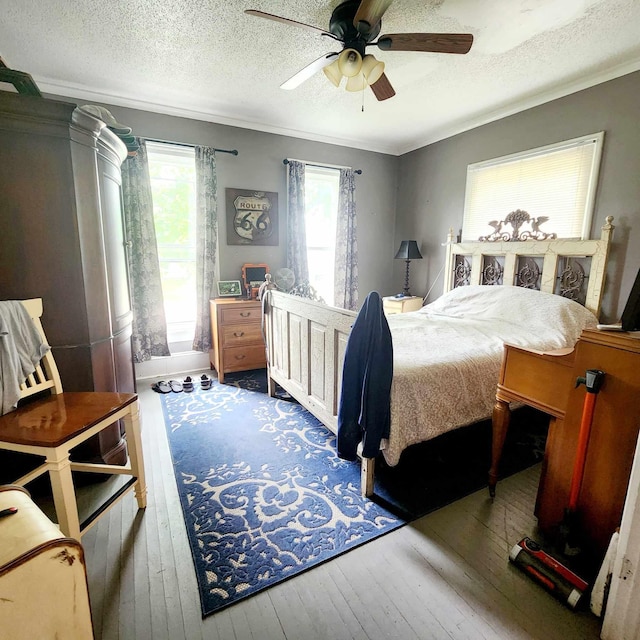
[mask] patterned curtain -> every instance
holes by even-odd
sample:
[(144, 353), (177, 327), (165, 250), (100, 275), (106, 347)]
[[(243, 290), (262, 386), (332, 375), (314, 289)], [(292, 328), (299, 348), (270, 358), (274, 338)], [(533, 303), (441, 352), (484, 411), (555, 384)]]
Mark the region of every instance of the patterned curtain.
[(296, 285), (309, 282), (309, 277), (306, 240), (305, 215), (305, 163), (297, 161), (290, 160), (288, 164), (288, 207), (287, 230), (287, 267), (293, 271)]
[(217, 226), (218, 222), (217, 207), (217, 184), (215, 152), (213, 148), (196, 146), (195, 151), (196, 161), (196, 273), (197, 311), (195, 335), (192, 348), (197, 351), (207, 352), (211, 346), (211, 341), (209, 311), (209, 300), (215, 296), (214, 290), (216, 278), (217, 238)]
[(153, 215), (153, 206), (146, 145), (143, 139), (136, 139), (140, 146), (136, 155), (128, 158), (122, 166), (122, 183), (124, 216), (126, 237), (129, 243), (129, 276), (133, 314), (133, 342), (134, 362), (142, 362), (148, 360), (153, 356), (169, 356), (166, 323)]
[(334, 276), (334, 306), (356, 311), (358, 299), (358, 261), (356, 232), (357, 228), (355, 194), (355, 178), (353, 169), (341, 169), (340, 174), (338, 210)]

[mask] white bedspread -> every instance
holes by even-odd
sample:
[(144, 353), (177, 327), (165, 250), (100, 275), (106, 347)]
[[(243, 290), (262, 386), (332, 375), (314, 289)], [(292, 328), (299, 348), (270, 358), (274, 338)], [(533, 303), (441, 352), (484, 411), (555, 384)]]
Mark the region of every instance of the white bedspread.
[(505, 342), (511, 344), (542, 350), (548, 350), (574, 346), (583, 328), (594, 327), (597, 321), (592, 313), (577, 303), (554, 295), (512, 286), (486, 286), (474, 285), (457, 288), (416, 312), (393, 315), (387, 319), (393, 336), (394, 359), (394, 376), (391, 394), (391, 431), (389, 441), (383, 441), (383, 453), (389, 465), (397, 465), (401, 453), (407, 446), (430, 439), (458, 427), (491, 417)]

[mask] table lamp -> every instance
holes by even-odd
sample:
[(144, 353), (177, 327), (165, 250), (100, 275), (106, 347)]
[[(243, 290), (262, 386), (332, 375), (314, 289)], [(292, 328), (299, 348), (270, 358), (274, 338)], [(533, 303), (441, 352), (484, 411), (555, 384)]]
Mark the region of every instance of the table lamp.
[(400, 247), (395, 256), (395, 259), (404, 259), (406, 262), (406, 267), (405, 282), (403, 292), (403, 296), (410, 296), (409, 285), (409, 275), (410, 261), (413, 259), (423, 259), (415, 240), (402, 240)]

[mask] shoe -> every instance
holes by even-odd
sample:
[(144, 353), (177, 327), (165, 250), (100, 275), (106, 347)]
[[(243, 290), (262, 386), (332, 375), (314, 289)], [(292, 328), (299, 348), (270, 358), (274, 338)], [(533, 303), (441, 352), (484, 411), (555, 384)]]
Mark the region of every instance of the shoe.
[(205, 390), (210, 389), (210, 388), (212, 384), (212, 380), (207, 375), (203, 374), (200, 379), (201, 384), (201, 388)]
[(183, 391), (183, 386), (179, 381), (175, 380), (170, 380), (169, 383), (171, 391), (178, 393)]
[(192, 392), (194, 389), (194, 384), (192, 378), (188, 375), (184, 380), (182, 385), (185, 392)]
[(158, 382), (153, 384), (152, 387), (153, 390), (159, 393), (170, 393), (172, 390), (170, 385), (165, 381), (160, 381)]

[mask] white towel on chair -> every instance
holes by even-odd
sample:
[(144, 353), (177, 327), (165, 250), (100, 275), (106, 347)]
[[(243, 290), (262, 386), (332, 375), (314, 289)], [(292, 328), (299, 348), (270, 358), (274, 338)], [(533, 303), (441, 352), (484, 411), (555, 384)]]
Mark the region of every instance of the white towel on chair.
[(13, 300), (0, 301), (0, 400), (1, 416), (15, 408), (20, 397), (20, 385), (26, 380), (27, 376), (35, 371), (35, 367), (45, 353), (49, 350), (49, 346), (42, 342), (41, 336), (26, 309), (21, 302)]

